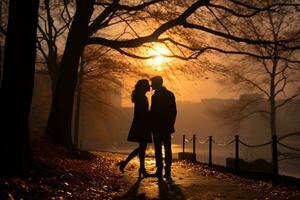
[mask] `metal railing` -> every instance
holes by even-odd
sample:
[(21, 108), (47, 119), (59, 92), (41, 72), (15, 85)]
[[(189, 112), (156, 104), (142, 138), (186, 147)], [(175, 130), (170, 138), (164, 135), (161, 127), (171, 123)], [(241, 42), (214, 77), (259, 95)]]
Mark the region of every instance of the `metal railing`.
[[(239, 171), (239, 152), (240, 148), (239, 146), (240, 144), (246, 147), (251, 148), (264, 147), (262, 146), (272, 145), (272, 178), (273, 184), (277, 184), (278, 182), (278, 154), (277, 145), (279, 145), (287, 149), (295, 151), (300, 152), (299, 148), (288, 145), (281, 142), (280, 141), (286, 138), (293, 136), (300, 136), (300, 132), (293, 132), (280, 137), (277, 140), (277, 136), (273, 136), (271, 141), (270, 141), (263, 143), (254, 145), (248, 144), (239, 139), (239, 135), (235, 135), (235, 138), (228, 142), (220, 143), (215, 142), (212, 137), (211, 135), (207, 140), (203, 141), (198, 141), (198, 144), (203, 145), (208, 143), (208, 166), (213, 166), (212, 157), (213, 148), (213, 144), (223, 147), (225, 147), (234, 143), (235, 143), (235, 172), (238, 173)], [(185, 151), (185, 143), (188, 142), (193, 141), (193, 154), (196, 154), (196, 136), (194, 133), (193, 138), (189, 139), (186, 139), (185, 135), (183, 135), (183, 154)], [(284, 155), (281, 152), (280, 155)], [(300, 156), (298, 157), (295, 158), (299, 158)]]

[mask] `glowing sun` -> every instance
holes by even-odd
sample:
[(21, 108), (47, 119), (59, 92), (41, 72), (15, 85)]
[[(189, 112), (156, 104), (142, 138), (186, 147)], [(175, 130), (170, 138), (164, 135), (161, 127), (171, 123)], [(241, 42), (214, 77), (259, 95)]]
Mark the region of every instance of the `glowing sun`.
[(164, 45), (156, 44), (151, 48), (149, 50), (148, 48), (147, 52), (149, 56), (153, 56), (154, 57), (147, 60), (148, 65), (150, 65), (153, 69), (158, 71), (162, 71), (167, 68), (165, 67), (163, 65), (170, 60), (168, 59), (170, 58), (164, 57), (170, 55), (171, 53)]

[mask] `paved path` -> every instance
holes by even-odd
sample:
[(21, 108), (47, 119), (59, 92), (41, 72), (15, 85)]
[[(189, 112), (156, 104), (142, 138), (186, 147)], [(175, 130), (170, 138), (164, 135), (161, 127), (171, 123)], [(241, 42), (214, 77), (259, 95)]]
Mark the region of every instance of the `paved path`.
[[(137, 173), (138, 159), (133, 159), (125, 170), (125, 174), (119, 177), (124, 184), (118, 195), (118, 199), (128, 199), (132, 200), (139, 199), (161, 199), (180, 200), (185, 199), (189, 200), (200, 199), (207, 200), (214, 199), (226, 199), (230, 200), (239, 199), (248, 200), (261, 199), (267, 199), (266, 194), (261, 191), (254, 188), (251, 184), (247, 184), (237, 181), (229, 181), (221, 178), (217, 178), (214, 176), (204, 176), (203, 174), (181, 162), (175, 162), (172, 167), (172, 173), (173, 181), (169, 182), (164, 179), (160, 181), (156, 178), (147, 178), (139, 179)], [(151, 174), (155, 171), (153, 158), (147, 158), (146, 165), (148, 170)]]

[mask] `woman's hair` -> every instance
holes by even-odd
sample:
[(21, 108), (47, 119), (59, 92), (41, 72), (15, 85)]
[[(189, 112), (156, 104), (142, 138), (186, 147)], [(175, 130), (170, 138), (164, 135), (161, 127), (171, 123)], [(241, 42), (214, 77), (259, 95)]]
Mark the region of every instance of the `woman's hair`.
[(149, 81), (146, 79), (140, 79), (142, 80), (138, 80), (133, 91), (132, 90), (131, 98), (132, 102), (135, 102), (138, 96), (144, 95), (147, 90), (148, 84), (149, 86)]

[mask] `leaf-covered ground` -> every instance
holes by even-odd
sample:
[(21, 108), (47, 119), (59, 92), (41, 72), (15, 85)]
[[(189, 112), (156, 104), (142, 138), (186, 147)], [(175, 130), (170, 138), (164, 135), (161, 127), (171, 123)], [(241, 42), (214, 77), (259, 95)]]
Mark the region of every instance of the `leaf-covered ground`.
[(116, 159), (109, 153), (105, 153), (102, 155), (94, 156), (93, 154), (86, 152), (67, 150), (64, 148), (52, 145), (44, 141), (38, 141), (33, 146), (33, 150), (36, 162), (35, 165), (35, 169), (22, 177), (17, 177), (1, 180), (0, 185), (0, 199), (35, 199), (39, 200), (44, 199), (112, 199), (118, 191), (119, 186), (118, 179), (119, 175), (116, 173), (115, 164)]
[[(224, 173), (207, 168), (203, 165), (179, 161), (175, 161), (172, 168), (173, 181), (160, 181), (155, 178), (149, 178), (139, 179), (137, 174), (138, 166), (138, 159), (136, 158), (126, 167), (125, 174), (121, 174), (115, 164), (127, 155), (107, 152), (86, 152), (71, 150), (49, 144), (42, 140), (33, 144), (33, 150), (35, 158), (35, 169), (22, 177), (16, 177), (3, 180), (0, 181), (0, 199), (87, 199), (186, 199), (300, 199), (299, 186), (287, 185), (272, 186), (271, 181), (257, 181), (240, 177), (229, 173)], [(154, 173), (155, 169), (155, 163), (153, 158), (146, 158), (147, 169), (150, 173)]]

